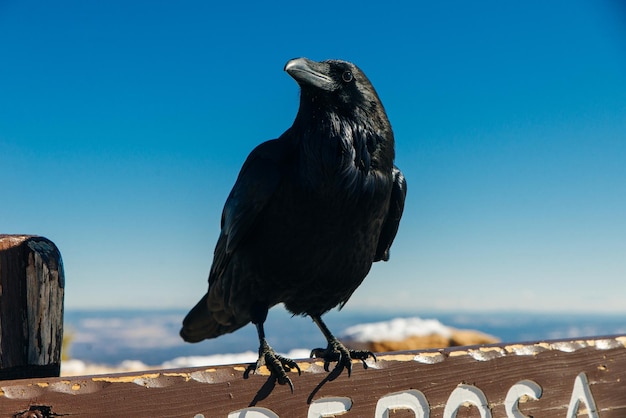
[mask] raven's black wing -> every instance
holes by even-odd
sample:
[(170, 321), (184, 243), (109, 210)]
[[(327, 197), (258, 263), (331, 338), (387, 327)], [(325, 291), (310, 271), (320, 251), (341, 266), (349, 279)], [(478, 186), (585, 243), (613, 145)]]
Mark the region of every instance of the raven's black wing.
[(209, 276), (209, 290), (184, 319), (180, 335), (185, 341), (194, 342), (231, 332), (245, 325), (251, 319), (235, 316), (228, 308), (233, 278), (224, 273), (234, 254), (274, 194), (282, 178), (286, 154), (284, 141), (272, 140), (261, 144), (252, 151), (245, 162), (223, 208), (221, 223), (221, 232), (215, 249), (213, 262)]
[(268, 203), (278, 186), (282, 178), (284, 168), (285, 142), (278, 140), (271, 140), (261, 144), (254, 149), (247, 158), (229, 195), (224, 206), (221, 219), (221, 232), (215, 249), (213, 263), (209, 278), (209, 286), (220, 278), (232, 255), (247, 234), (259, 215)]
[(403, 212), (407, 188), (405, 177), (399, 169), (394, 166), (392, 174), (393, 176), (393, 184), (388, 212), (383, 224), (379, 238), (375, 257), (373, 261), (389, 261), (389, 251), (398, 229), (400, 220)]

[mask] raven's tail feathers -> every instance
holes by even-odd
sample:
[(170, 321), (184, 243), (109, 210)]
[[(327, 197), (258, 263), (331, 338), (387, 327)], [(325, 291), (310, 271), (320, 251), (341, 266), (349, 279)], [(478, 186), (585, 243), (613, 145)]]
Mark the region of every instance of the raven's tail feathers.
[(246, 325), (250, 321), (240, 322), (235, 321), (227, 324), (217, 322), (215, 313), (209, 311), (207, 302), (208, 294), (205, 294), (201, 300), (196, 304), (186, 316), (183, 321), (183, 326), (180, 331), (180, 335), (185, 342), (195, 343), (207, 339), (215, 338), (221, 335), (232, 332)]

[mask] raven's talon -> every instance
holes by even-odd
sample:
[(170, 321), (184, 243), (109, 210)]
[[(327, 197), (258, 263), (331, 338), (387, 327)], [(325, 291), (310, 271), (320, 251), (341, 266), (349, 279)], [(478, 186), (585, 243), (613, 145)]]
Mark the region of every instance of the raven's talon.
[(275, 358), (286, 371), (289, 372), (293, 370), (293, 369), (297, 370), (299, 376), (300, 374), (301, 376), (301, 370), (298, 365), (294, 360), (275, 354)]
[(257, 366), (257, 364), (256, 363), (252, 363), (248, 365), (243, 375), (244, 379), (248, 379), (249, 377), (250, 372), (251, 372), (255, 373)]
[(295, 393), (294, 392), (294, 386), (290, 378), (286, 376), (285, 375), (286, 382), (284, 381), (281, 382), (280, 378), (279, 380), (279, 384), (283, 385), (286, 383), (289, 385), (291, 394)]
[(373, 352), (364, 350), (350, 350), (337, 341), (332, 341), (326, 349), (316, 348), (311, 351), (311, 358), (319, 358), (324, 360), (324, 370), (329, 373), (329, 366), (331, 362), (338, 362), (334, 370), (340, 372), (343, 368), (347, 369), (348, 376), (351, 376), (353, 359), (361, 361), (365, 370), (369, 367), (366, 362), (367, 358), (372, 358), (377, 361), (375, 354)]
[(256, 363), (250, 363), (244, 372), (244, 377), (246, 380), (251, 372), (255, 373), (261, 366), (265, 365), (269, 371), (273, 380), (278, 382), (281, 386), (287, 384), (290, 388), (290, 389), (293, 394), (294, 388), (293, 383), (286, 373), (295, 369), (301, 376), (301, 370), (297, 363), (293, 360), (277, 354), (274, 351), (265, 341), (263, 341), (259, 351), (259, 357)]
[(285, 374), (277, 375), (272, 372), (272, 375), (273, 379), (277, 381), (280, 385), (284, 385), (287, 384), (290, 388), (291, 393), (293, 394), (294, 390), (294, 386), (290, 378)]
[(363, 362), (370, 357), (374, 359), (374, 361), (378, 361), (374, 353), (370, 351), (364, 350), (349, 350), (351, 358), (360, 360)]
[(325, 362), (330, 362), (339, 361), (341, 357), (341, 352), (330, 345), (329, 347), (325, 348), (316, 348), (311, 351), (310, 358), (320, 358), (325, 360)]

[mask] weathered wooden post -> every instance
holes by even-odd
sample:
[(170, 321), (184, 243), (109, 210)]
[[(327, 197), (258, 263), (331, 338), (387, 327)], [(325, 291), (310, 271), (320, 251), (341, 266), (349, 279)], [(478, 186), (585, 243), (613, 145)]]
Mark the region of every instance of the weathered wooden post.
[(0, 235), (0, 380), (22, 378), (59, 376), (60, 367), (63, 326), (64, 272), (59, 249), (49, 240), (40, 236)]

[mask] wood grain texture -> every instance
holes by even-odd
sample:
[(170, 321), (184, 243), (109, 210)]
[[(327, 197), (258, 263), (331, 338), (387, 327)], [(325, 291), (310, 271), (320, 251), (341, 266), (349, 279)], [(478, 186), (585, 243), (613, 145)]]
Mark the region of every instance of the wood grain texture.
[(60, 252), (50, 240), (39, 236), (19, 235), (0, 235), (0, 379), (52, 376), (59, 376), (63, 326), (64, 273)]
[[(241, 378), (246, 365), (236, 365), (69, 378), (28, 379), (0, 382), (0, 416), (29, 416), (29, 409), (40, 408), (41, 416), (63, 416), (117, 417), (136, 416), (165, 417), (245, 417), (241, 411), (251, 407), (257, 408), (257, 416), (301, 417), (321, 416), (320, 407), (328, 413), (339, 404), (330, 401), (337, 400), (347, 402), (346, 417), (445, 417), (467, 418), (484, 416), (507, 417), (506, 399), (516, 384), (529, 381), (540, 389), (538, 400), (518, 395), (520, 415), (546, 418), (576, 416), (623, 418), (626, 414), (626, 337), (608, 337), (584, 340), (513, 344), (380, 354), (377, 362), (370, 361), (367, 371), (356, 361), (351, 378), (345, 372), (330, 382), (321, 362), (313, 360), (299, 361), (303, 375), (291, 374), (296, 389), (292, 395), (286, 386), (273, 386), (265, 369), (247, 379)], [(398, 405), (385, 415), (380, 405), (393, 405), (398, 394), (407, 399), (417, 394), (426, 401), (425, 416)], [(465, 394), (473, 391), (486, 400), (482, 407), (472, 405)], [(453, 392), (462, 396), (460, 405), (452, 415), (454, 401)], [(580, 399), (577, 406), (571, 407), (573, 394), (575, 399)]]

